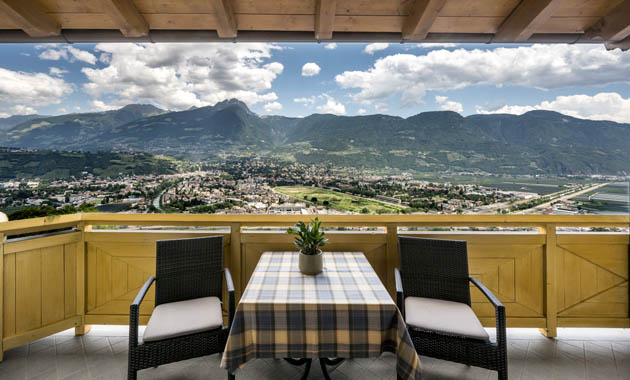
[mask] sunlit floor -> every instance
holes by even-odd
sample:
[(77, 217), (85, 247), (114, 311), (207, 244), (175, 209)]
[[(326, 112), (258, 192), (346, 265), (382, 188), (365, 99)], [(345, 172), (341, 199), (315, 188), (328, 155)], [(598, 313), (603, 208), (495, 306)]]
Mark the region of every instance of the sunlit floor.
[[(508, 333), (509, 349), (509, 379), (601, 379), (605, 380), (630, 379), (630, 329), (560, 329), (558, 339), (545, 339), (534, 329), (509, 329)], [(82, 337), (74, 337), (71, 330), (5, 352), (4, 360), (0, 365), (0, 379), (112, 379), (126, 379), (127, 355), (127, 328), (117, 326), (95, 326), (90, 333)], [(227, 379), (226, 372), (219, 368), (220, 355), (212, 355), (144, 370), (139, 372), (138, 379)], [(386, 380), (395, 378), (395, 355), (385, 353), (380, 358), (349, 360), (329, 370), (332, 379)], [(496, 373), (473, 367), (422, 357), (423, 379), (496, 379)], [(237, 372), (237, 379), (260, 380), (300, 379), (302, 369), (288, 364), (282, 360), (254, 360)], [(318, 363), (314, 363), (309, 379), (323, 379)]]

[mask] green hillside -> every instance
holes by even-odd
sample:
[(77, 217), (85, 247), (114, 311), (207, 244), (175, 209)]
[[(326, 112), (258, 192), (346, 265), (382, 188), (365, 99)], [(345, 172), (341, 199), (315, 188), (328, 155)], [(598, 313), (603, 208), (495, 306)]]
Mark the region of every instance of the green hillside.
[(176, 172), (176, 161), (146, 153), (79, 152), (13, 149), (9, 148), (0, 148), (0, 180), (37, 178), (44, 179), (60, 179), (81, 176), (83, 172), (104, 177), (114, 177), (120, 174), (166, 174)]
[(73, 150), (87, 150), (91, 149), (98, 150), (107, 139), (108, 131), (115, 127), (135, 120), (160, 114), (166, 112), (151, 105), (132, 104), (117, 110), (101, 112), (63, 115), (29, 120), (8, 129), (0, 145), (44, 149)]

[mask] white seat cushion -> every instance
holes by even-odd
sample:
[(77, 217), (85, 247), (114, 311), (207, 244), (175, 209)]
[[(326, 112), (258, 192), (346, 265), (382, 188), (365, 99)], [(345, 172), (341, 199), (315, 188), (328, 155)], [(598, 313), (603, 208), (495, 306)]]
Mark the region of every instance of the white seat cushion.
[(177, 302), (162, 304), (156, 307), (151, 316), (143, 335), (143, 340), (146, 342), (156, 341), (215, 329), (223, 325), (222, 316), (221, 301), (216, 297), (206, 297)]
[(463, 303), (428, 298), (416, 297), (406, 297), (405, 302), (405, 318), (408, 325), (415, 328), (443, 333), (448, 335), (461, 336), (485, 341), (489, 341), (489, 336), (472, 310), (467, 304)]

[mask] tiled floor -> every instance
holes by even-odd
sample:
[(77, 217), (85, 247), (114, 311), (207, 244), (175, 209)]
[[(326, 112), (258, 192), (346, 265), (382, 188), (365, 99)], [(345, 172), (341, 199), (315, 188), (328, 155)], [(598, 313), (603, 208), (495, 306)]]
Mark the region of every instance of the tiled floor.
[[(579, 379), (630, 380), (630, 329), (561, 329), (558, 339), (551, 340), (542, 337), (536, 330), (522, 329), (512, 329), (508, 331), (509, 347), (509, 376), (510, 380), (523, 379)], [(85, 337), (74, 337), (70, 331), (55, 335), (6, 352), (4, 360), (0, 365), (0, 379), (94, 379), (113, 380), (126, 378), (127, 350), (126, 328), (118, 327), (96, 327)], [(205, 379), (227, 379), (226, 372), (219, 368), (219, 354), (167, 365), (139, 372), (139, 379)], [(330, 371), (332, 379), (386, 380), (395, 378), (395, 355), (385, 354), (376, 359), (348, 360)], [(496, 379), (496, 373), (477, 368), (421, 357), (424, 379)], [(299, 379), (301, 369), (290, 365), (282, 360), (254, 360), (237, 373), (237, 379), (264, 380)], [(315, 362), (308, 379), (322, 379), (319, 363)]]

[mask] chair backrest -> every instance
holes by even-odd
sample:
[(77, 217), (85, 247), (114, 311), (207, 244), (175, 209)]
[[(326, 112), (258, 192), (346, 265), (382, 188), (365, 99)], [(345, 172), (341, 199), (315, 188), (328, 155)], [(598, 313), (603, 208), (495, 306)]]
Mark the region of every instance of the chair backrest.
[(156, 276), (155, 305), (197, 298), (214, 296), (222, 298), (223, 247), (223, 235), (210, 237), (156, 241)]
[(465, 241), (460, 241), (404, 237), (399, 237), (400, 271), (405, 297), (409, 296), (439, 299), (463, 303), (471, 305), (467, 253), (467, 246)]

